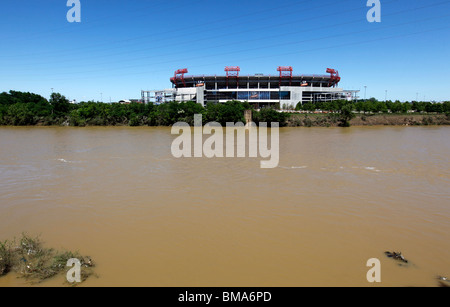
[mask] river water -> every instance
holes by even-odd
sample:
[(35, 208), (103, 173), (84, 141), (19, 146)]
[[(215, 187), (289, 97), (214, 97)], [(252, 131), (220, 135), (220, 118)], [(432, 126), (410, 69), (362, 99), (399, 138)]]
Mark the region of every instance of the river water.
[[(20, 236), (22, 232), (40, 236), (47, 247), (77, 251), (94, 259), (98, 276), (87, 279), (85, 286), (373, 286), (366, 278), (368, 258), (379, 258), (381, 264), (381, 286), (438, 286), (436, 275), (450, 275), (450, 127), (362, 127), (340, 128), (280, 128), (280, 162), (276, 169), (260, 169), (260, 158), (173, 158), (170, 150), (174, 137), (168, 128), (131, 128), (127, 127), (65, 128), (34, 127), (29, 128), (0, 128), (0, 241)], [(384, 256), (384, 251), (401, 251), (410, 262), (406, 267)], [(28, 285), (12, 274), (0, 278), (0, 286)], [(63, 285), (65, 276), (59, 276), (41, 285)]]

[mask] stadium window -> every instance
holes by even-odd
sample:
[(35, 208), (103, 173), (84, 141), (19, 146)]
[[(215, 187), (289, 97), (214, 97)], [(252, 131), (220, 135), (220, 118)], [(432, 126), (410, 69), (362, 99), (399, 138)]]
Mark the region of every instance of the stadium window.
[(290, 96), (291, 93), (288, 91), (280, 91), (280, 99), (283, 100), (288, 100), (292, 99), (290, 98), (291, 94)]

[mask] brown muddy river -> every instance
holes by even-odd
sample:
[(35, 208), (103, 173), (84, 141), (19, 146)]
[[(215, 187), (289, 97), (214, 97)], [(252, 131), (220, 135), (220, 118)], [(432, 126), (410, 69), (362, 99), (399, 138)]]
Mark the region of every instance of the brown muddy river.
[[(173, 158), (170, 149), (174, 137), (168, 128), (43, 128), (0, 128), (0, 240), (19, 237), (22, 232), (40, 235), (47, 247), (78, 251), (95, 259), (98, 278), (92, 277), (82, 285), (92, 286), (375, 286), (366, 280), (368, 258), (378, 258), (381, 262), (381, 286), (438, 286), (436, 275), (450, 276), (450, 127), (375, 127), (329, 128), (286, 128), (280, 130), (280, 163), (276, 169), (260, 169), (260, 158)], [(410, 262), (405, 268), (384, 255), (384, 251), (401, 251)], [(0, 278), (0, 286), (28, 285), (12, 274)], [(61, 275), (42, 284), (46, 286), (63, 286), (65, 278)]]

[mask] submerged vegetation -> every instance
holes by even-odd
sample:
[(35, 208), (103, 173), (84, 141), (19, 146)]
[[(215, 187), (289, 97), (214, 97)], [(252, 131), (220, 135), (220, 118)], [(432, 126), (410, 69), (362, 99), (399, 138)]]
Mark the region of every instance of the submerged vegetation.
[[(311, 114), (319, 111), (328, 114), (318, 122), (312, 117), (304, 116), (300, 119), (287, 112), (281, 112), (272, 108), (265, 108), (257, 110), (247, 102), (231, 101), (221, 104), (208, 103), (205, 107), (192, 101), (179, 103), (175, 102), (170, 102), (159, 105), (134, 103), (127, 104), (95, 102), (91, 101), (72, 104), (62, 95), (58, 93), (53, 93), (49, 100), (37, 94), (11, 91), (0, 93), (0, 125), (26, 126), (31, 125), (42, 125), (49, 126), (54, 125), (77, 126), (113, 126), (117, 125), (140, 126), (170, 126), (180, 121), (193, 124), (195, 114), (202, 114), (204, 123), (214, 121), (218, 122), (223, 125), (227, 122), (245, 122), (244, 115), (244, 110), (253, 108), (253, 121), (257, 124), (261, 122), (279, 122), (281, 126), (314, 126), (318, 125), (333, 126), (349, 126), (352, 119), (357, 116), (364, 118), (381, 114), (439, 114), (446, 115), (450, 120), (450, 102), (439, 103), (423, 102), (404, 102), (378, 101), (374, 98), (365, 101), (349, 102), (344, 100), (299, 104), (295, 107), (297, 111)], [(426, 117), (421, 124), (440, 124)]]
[(89, 276), (93, 275), (92, 269), (94, 265), (91, 259), (74, 252), (66, 251), (58, 251), (49, 248), (45, 248), (38, 237), (34, 238), (25, 234), (18, 240), (0, 242), (0, 277), (9, 273), (13, 272), (32, 283), (38, 283), (60, 274), (67, 272), (71, 268), (66, 266), (69, 259), (77, 258), (81, 263), (81, 281), (85, 281)]

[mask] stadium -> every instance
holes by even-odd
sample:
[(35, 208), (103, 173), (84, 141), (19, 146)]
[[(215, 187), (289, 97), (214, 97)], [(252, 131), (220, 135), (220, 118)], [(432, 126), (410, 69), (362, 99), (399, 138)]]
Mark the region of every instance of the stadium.
[(358, 91), (352, 90), (344, 90), (338, 87), (341, 78), (338, 71), (329, 67), (324, 75), (294, 75), (292, 66), (279, 66), (275, 75), (256, 74), (252, 75), (240, 75), (241, 68), (237, 66), (227, 66), (223, 75), (187, 75), (188, 69), (178, 69), (171, 78), (172, 88), (163, 90), (141, 92), (141, 101), (145, 103), (153, 102), (157, 104), (169, 101), (194, 101), (203, 105), (209, 102), (222, 103), (232, 100), (246, 101), (259, 108), (278, 105), (283, 108), (295, 107), (299, 102), (303, 104), (309, 102), (329, 101), (341, 99), (350, 100), (356, 100)]

